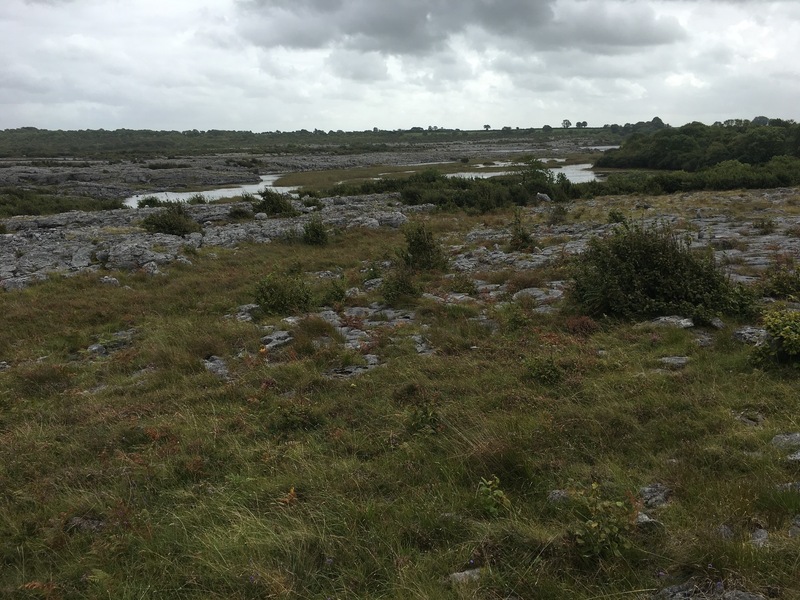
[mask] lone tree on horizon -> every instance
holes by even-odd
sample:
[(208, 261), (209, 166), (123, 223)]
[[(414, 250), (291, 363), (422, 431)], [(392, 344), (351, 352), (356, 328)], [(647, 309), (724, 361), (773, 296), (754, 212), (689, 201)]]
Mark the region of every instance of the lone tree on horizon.
[(566, 119), (562, 121), (562, 127), (566, 129), (567, 128), (569, 128), (572, 124), (570, 120)]
[(483, 126), (486, 131), (490, 130), (491, 128), (492, 127), (488, 124), (486, 124)]

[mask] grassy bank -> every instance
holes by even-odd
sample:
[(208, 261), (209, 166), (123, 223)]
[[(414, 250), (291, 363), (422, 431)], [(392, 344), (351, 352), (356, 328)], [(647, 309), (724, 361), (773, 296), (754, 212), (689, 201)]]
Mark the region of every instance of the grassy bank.
[[(397, 230), (337, 232), (325, 247), (286, 243), (198, 251), (160, 277), (114, 272), (121, 286), (102, 285), (97, 274), (50, 281), (0, 296), (0, 359), (10, 366), (0, 372), (0, 593), (9, 598), (554, 598), (647, 597), (652, 590), (693, 577), (700, 584), (800, 598), (799, 540), (788, 533), (800, 509), (800, 493), (776, 487), (800, 479), (799, 466), (769, 442), (775, 434), (798, 431), (796, 371), (755, 369), (749, 347), (733, 339), (734, 319), (723, 329), (702, 330), (708, 344), (698, 345), (695, 331), (590, 319), (572, 311), (543, 314), (533, 302), (477, 294), (470, 279), (443, 268), (415, 275), (415, 285), (437, 296), (468, 291), (475, 301), (449, 305), (424, 296), (400, 298), (393, 308), (416, 312), (406, 325), (376, 326), (358, 351), (343, 348), (341, 334), (318, 318), (299, 315), (292, 344), (265, 351), (260, 326), (288, 327), (281, 313), (246, 322), (227, 316), (254, 299), (257, 282), (270, 273), (301, 274), (317, 303), (331, 292), (331, 281), (309, 273), (337, 272), (343, 290), (390, 273), (386, 263), (405, 242)], [(439, 212), (427, 221), (444, 244), (461, 244), (473, 226), (512, 222), (510, 211), (484, 217)], [(517, 290), (568, 277), (562, 262), (540, 270), (484, 272), (482, 279)], [(361, 364), (366, 351), (379, 355), (383, 364), (353, 379), (331, 376), (339, 368)], [(639, 490), (656, 482), (671, 491), (667, 505), (645, 507)], [(380, 288), (360, 298), (335, 298), (334, 310), (384, 301)], [(230, 378), (221, 379), (203, 366), (214, 355), (226, 362)], [(672, 355), (690, 358), (683, 369), (668, 369), (659, 360)], [(770, 531), (769, 545), (759, 548), (749, 541), (760, 527)], [(640, 511), (659, 521), (649, 528), (634, 525)], [(417, 353), (418, 334), (436, 351), (431, 355)], [(477, 577), (460, 583), (450, 576), (467, 570)], [(368, 327), (356, 317), (348, 318), (350, 328)]]

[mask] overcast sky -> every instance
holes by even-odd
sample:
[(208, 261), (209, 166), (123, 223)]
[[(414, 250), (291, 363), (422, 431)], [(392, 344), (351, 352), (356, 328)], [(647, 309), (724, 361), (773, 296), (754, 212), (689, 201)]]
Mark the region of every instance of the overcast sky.
[(77, 0), (0, 0), (0, 128), (31, 126), (53, 129), (231, 129), (261, 131), (312, 129), (335, 130), (390, 129), (434, 126), (456, 128), (558, 126), (562, 120), (587, 121), (590, 126), (648, 120), (657, 115), (670, 125), (764, 116), (800, 120), (800, 0)]

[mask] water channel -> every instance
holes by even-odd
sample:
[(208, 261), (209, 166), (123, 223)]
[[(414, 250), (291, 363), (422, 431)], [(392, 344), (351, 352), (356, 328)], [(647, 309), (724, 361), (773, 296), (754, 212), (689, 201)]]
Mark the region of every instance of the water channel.
[[(265, 188), (281, 193), (287, 193), (296, 188), (273, 185), (275, 181), (279, 179), (284, 174), (271, 174), (260, 176), (260, 183), (213, 189), (200, 192), (153, 192), (138, 194), (125, 199), (125, 205), (133, 208), (137, 207), (140, 200), (150, 197), (154, 197), (162, 201), (185, 202), (200, 194), (208, 201), (239, 196), (245, 193), (256, 194)], [(596, 175), (591, 169), (592, 165), (588, 163), (549, 168), (555, 174), (564, 173), (571, 182), (578, 183), (592, 181), (597, 179)], [(513, 173), (509, 171), (484, 171), (477, 170), (449, 174), (449, 176), (471, 178), (488, 178)]]

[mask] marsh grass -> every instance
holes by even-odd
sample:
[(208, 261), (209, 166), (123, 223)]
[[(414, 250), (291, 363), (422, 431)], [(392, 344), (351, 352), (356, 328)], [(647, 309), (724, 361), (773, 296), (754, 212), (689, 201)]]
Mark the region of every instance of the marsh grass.
[[(476, 320), (480, 307), (446, 306), (413, 297), (405, 299), (420, 319), (413, 326), (383, 331), (375, 342), (386, 364), (354, 379), (330, 379), (325, 370), (362, 360), (360, 355), (318, 340), (342, 341), (339, 333), (319, 318), (301, 318), (295, 341), (279, 353), (260, 356), (260, 324), (281, 324), (281, 313), (252, 324), (225, 317), (252, 300), (255, 284), (272, 272), (340, 270), (349, 286), (363, 278), (362, 268), (403, 244), (402, 232), (344, 231), (324, 247), (281, 244), (198, 251), (191, 268), (171, 267), (165, 278), (117, 272), (121, 287), (99, 285), (96, 274), (49, 281), (0, 296), (0, 358), (12, 366), (0, 375), (0, 596), (11, 598), (499, 598), (597, 598), (649, 590), (687, 576), (758, 592), (780, 589), (782, 598), (800, 597), (797, 538), (788, 537), (788, 526), (800, 509), (796, 492), (777, 491), (776, 485), (798, 480), (797, 469), (768, 443), (774, 434), (798, 430), (796, 375), (752, 368), (749, 349), (733, 339), (732, 328), (709, 330), (713, 346), (699, 349), (691, 332), (538, 312), (519, 302), (485, 309), (494, 329)], [(665, 526), (654, 534), (628, 529), (615, 503), (633, 506), (640, 487), (657, 481), (674, 490), (669, 505), (653, 513)], [(625, 525), (615, 542), (588, 553), (573, 535), (595, 520), (605, 527)], [(103, 357), (83, 352), (96, 339), (134, 328), (130, 344)], [(589, 491), (598, 483), (594, 504), (548, 501), (550, 490)], [(553, 273), (505, 274), (497, 280), (526, 286), (547, 281)], [(225, 359), (233, 379), (221, 381), (202, 366), (211, 354)], [(746, 542), (756, 523), (770, 528), (770, 547), (756, 550)], [(449, 573), (481, 567), (481, 579), (462, 586), (448, 583)], [(688, 355), (691, 362), (680, 372), (659, 371), (660, 357)], [(433, 356), (417, 356), (410, 336), (421, 332), (437, 350)], [(415, 278), (425, 290), (446, 285), (443, 272)], [(442, 232), (453, 215), (432, 216), (431, 231)], [(746, 426), (736, 415), (760, 414), (760, 426)], [(735, 539), (723, 540), (715, 533), (723, 523), (731, 527)], [(327, 285), (311, 283), (313, 298)]]

